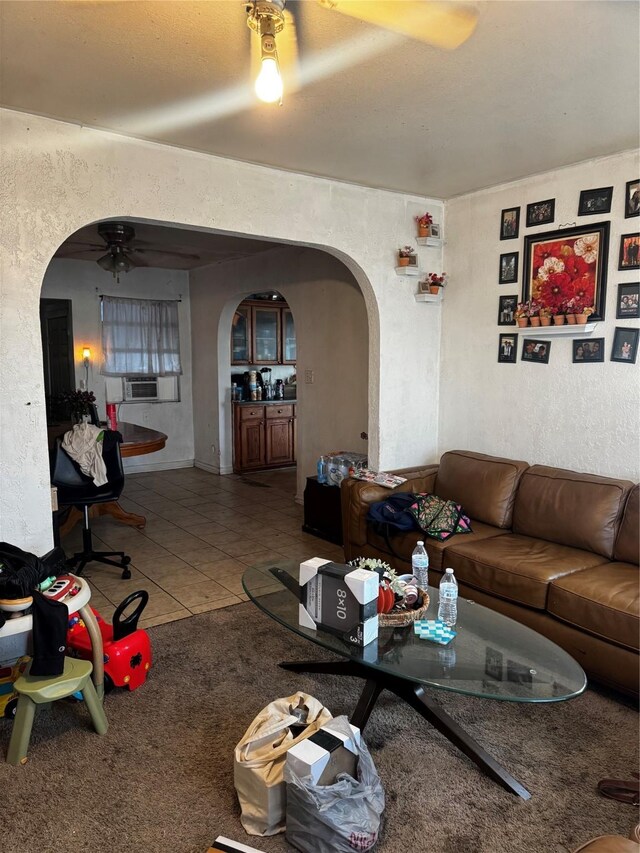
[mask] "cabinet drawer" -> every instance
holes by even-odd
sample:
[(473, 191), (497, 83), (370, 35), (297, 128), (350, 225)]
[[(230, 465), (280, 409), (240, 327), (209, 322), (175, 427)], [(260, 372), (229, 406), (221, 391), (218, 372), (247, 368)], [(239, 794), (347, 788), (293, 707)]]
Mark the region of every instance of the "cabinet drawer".
[(264, 413), (265, 407), (260, 405), (252, 406), (239, 406), (239, 415), (242, 422), (250, 420), (259, 420), (264, 419)]
[(289, 405), (271, 405), (264, 407), (266, 410), (266, 419), (285, 419), (293, 417), (293, 404)]

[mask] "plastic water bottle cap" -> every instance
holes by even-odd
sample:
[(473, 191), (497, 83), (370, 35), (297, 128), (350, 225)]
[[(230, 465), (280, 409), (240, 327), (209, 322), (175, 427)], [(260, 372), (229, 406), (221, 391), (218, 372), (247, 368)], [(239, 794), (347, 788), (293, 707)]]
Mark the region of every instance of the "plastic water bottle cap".
[(451, 568), (447, 568), (446, 571), (446, 573), (450, 574), (454, 574), (453, 573), (454, 570)]

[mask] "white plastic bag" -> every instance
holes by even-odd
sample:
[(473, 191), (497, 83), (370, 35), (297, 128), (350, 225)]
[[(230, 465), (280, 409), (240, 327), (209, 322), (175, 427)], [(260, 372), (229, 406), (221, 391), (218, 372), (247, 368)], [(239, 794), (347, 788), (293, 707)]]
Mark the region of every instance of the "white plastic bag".
[[(300, 778), (287, 765), (284, 774), (287, 789), (286, 800), (286, 840), (303, 853), (348, 853), (371, 850), (378, 840), (382, 814), (385, 806), (384, 790), (369, 751), (361, 737), (358, 749), (358, 780), (342, 773), (335, 784), (327, 786), (313, 785), (310, 777)], [(341, 731), (347, 736), (352, 736), (347, 717), (338, 717), (332, 723), (332, 728)]]
[[(286, 793), (283, 774), (287, 750), (296, 743), (308, 737), (332, 718), (331, 713), (315, 698), (301, 691), (292, 696), (275, 700), (258, 714), (235, 749), (234, 758), (234, 782), (241, 809), (241, 821), (246, 833), (262, 836), (284, 832), (285, 806)], [(301, 723), (301, 718), (306, 724), (306, 728), (295, 737), (290, 726)]]

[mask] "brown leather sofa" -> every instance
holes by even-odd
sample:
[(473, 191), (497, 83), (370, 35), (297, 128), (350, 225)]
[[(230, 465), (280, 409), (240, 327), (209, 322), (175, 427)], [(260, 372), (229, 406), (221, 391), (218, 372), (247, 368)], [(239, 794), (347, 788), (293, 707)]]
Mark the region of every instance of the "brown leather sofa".
[[(631, 482), (462, 451), (445, 452), (439, 464), (417, 471), (403, 472), (408, 478), (398, 491), (429, 492), (460, 503), (471, 519), (473, 533), (453, 536), (448, 541), (424, 540), (430, 557), (430, 585), (437, 585), (445, 567), (453, 567), (462, 595), (525, 624), (559, 644), (583, 666), (589, 677), (632, 695), (638, 695), (639, 599), (639, 488)], [(420, 532), (396, 533), (387, 540), (365, 521), (370, 504), (387, 498), (391, 491), (362, 481), (345, 480), (341, 488), (345, 556), (347, 560), (362, 556), (380, 557), (404, 573), (410, 569), (412, 551)]]

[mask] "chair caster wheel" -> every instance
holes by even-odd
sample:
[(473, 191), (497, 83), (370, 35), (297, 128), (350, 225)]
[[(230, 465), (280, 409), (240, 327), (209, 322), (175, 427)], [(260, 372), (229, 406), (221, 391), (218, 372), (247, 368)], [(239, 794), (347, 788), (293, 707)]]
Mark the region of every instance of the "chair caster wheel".
[(130, 579), (131, 577), (131, 572), (129, 568), (124, 568), (122, 574), (122, 579)]
[(131, 557), (129, 556), (124, 556), (121, 561), (123, 566), (127, 566), (131, 561)]

